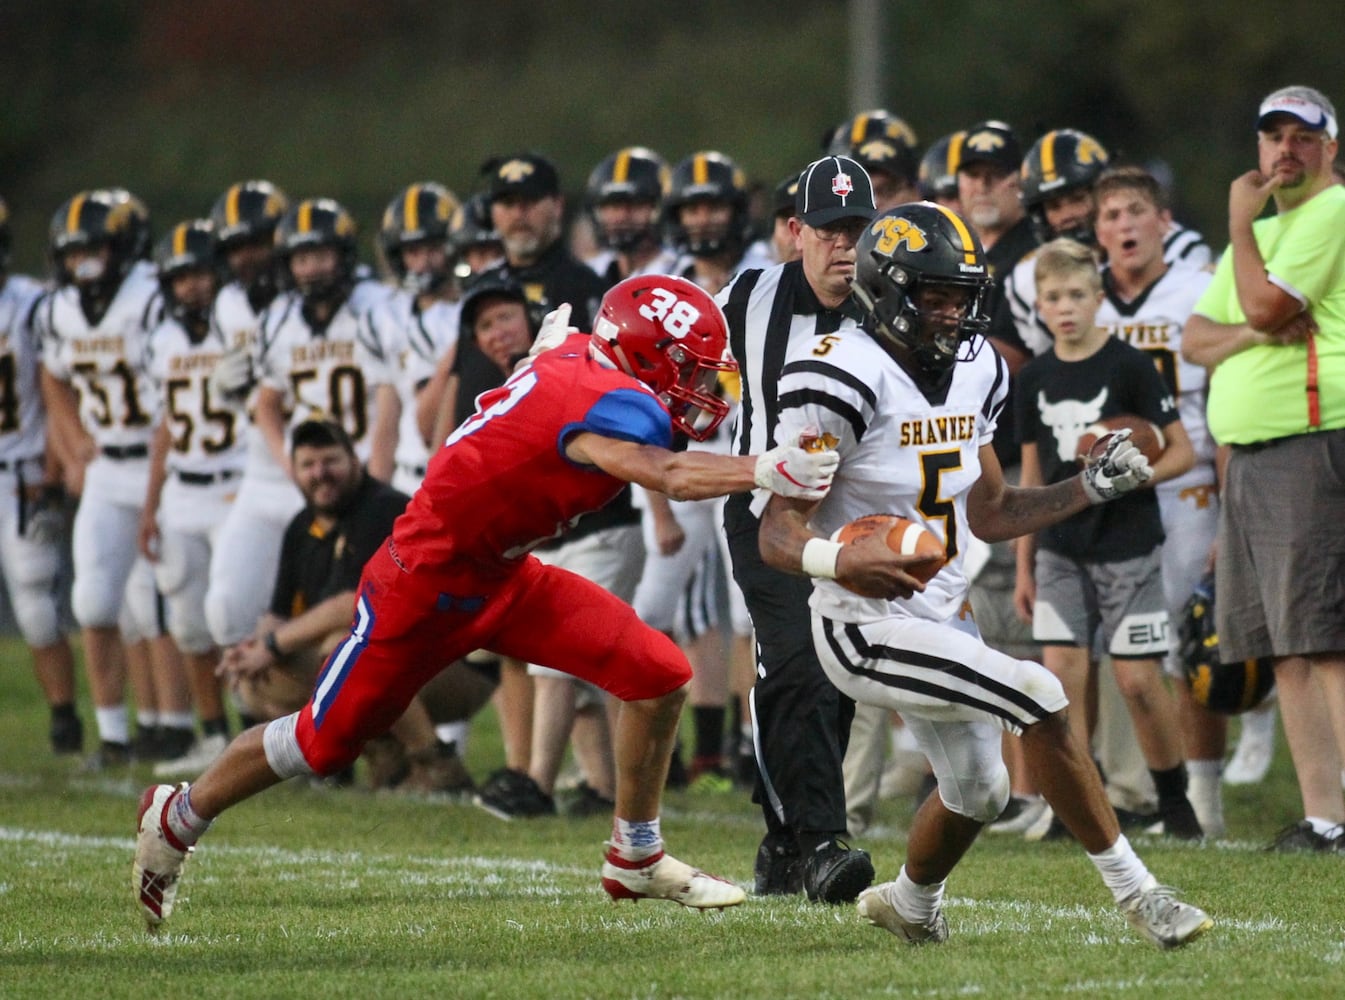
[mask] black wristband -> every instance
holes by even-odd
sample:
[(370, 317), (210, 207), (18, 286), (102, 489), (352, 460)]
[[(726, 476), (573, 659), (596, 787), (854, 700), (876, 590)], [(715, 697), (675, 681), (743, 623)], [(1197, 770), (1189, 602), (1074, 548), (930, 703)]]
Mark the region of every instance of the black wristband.
[(267, 632), (263, 640), (264, 648), (277, 660), (283, 659), (284, 655), (279, 647), (275, 630)]

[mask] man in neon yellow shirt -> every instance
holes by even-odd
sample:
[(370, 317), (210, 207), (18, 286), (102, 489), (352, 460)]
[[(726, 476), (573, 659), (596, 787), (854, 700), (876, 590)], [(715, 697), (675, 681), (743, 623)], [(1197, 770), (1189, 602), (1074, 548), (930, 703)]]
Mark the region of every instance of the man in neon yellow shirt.
[[(1345, 195), (1331, 174), (1338, 146), (1336, 113), (1329, 99), (1313, 88), (1294, 86), (1273, 92), (1261, 103), (1257, 119), (1259, 168), (1233, 180), (1229, 197), (1230, 247), (1183, 332), (1183, 356), (1212, 369), (1207, 421), (1217, 442), (1231, 446), (1218, 541), (1217, 619), (1222, 657), (1229, 662), (1272, 656), (1284, 723), (1303, 798), (1305, 819), (1285, 829), (1271, 847), (1288, 850), (1345, 851), (1345, 806), (1340, 777), (1345, 748), (1345, 523), (1339, 515), (1345, 500)], [(1277, 214), (1254, 222), (1271, 197)]]

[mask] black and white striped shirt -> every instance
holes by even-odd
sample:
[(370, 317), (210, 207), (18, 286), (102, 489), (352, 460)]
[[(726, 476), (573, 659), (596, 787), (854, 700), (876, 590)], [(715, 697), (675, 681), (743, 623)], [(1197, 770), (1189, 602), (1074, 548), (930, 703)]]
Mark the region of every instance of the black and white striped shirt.
[(802, 338), (818, 338), (845, 328), (857, 328), (861, 314), (853, 299), (847, 299), (838, 310), (823, 307), (807, 281), (800, 261), (792, 261), (765, 269), (742, 270), (716, 297), (728, 320), (730, 352), (739, 365), (741, 382), (741, 407), (734, 427), (733, 454), (756, 455), (775, 446), (780, 412), (778, 386), (789, 345)]

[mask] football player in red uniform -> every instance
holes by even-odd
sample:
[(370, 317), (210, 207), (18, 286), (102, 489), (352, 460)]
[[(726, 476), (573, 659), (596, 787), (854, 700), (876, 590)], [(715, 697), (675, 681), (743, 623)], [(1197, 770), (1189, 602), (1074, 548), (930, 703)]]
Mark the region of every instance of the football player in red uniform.
[(642, 624), (630, 606), (580, 576), (543, 564), (528, 553), (538, 544), (565, 531), (579, 515), (603, 506), (629, 481), (680, 499), (697, 499), (760, 488), (782, 495), (820, 500), (831, 483), (835, 454), (784, 444), (756, 457), (670, 451), (674, 430), (702, 440), (720, 423), (728, 407), (712, 390), (720, 373), (737, 369), (726, 354), (726, 319), (711, 298), (690, 281), (661, 275), (627, 279), (605, 294), (592, 335), (571, 334), (525, 363), (503, 386), (487, 393), (431, 461), (425, 480), (385, 546), (364, 568), (350, 635), (324, 666), (310, 701), (301, 711), (247, 731), (193, 784), (151, 786), (142, 797), (132, 883), (142, 915), (152, 930), (170, 915), (182, 867), (193, 844), (223, 810), (291, 776), (334, 773), (354, 760), (367, 740), (386, 731), (422, 686), (445, 666), (477, 647), (552, 666), (595, 684), (625, 701), (615, 738), (617, 762), (616, 814), (601, 885), (615, 899), (665, 898), (694, 908), (721, 908), (742, 902), (743, 890), (664, 854), (659, 825), (660, 799), (691, 669), (671, 639)]

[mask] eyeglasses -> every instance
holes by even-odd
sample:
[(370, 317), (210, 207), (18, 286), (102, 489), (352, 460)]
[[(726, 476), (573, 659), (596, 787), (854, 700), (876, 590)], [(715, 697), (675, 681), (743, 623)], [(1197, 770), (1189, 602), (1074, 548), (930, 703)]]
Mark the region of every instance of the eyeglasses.
[(840, 220), (824, 227), (811, 227), (816, 237), (822, 242), (833, 243), (843, 237), (852, 243), (857, 241), (868, 224), (866, 220), (854, 218)]

